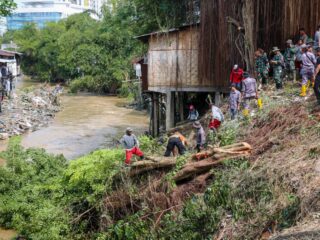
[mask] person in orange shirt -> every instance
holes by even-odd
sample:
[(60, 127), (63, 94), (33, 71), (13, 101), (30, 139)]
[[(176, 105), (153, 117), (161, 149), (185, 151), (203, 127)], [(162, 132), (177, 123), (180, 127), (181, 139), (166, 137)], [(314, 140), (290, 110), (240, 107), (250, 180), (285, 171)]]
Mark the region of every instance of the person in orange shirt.
[(165, 157), (169, 157), (173, 152), (175, 147), (177, 147), (179, 154), (182, 155), (184, 154), (186, 150), (187, 142), (186, 138), (180, 133), (178, 132), (174, 132), (169, 138), (165, 154), (164, 155)]

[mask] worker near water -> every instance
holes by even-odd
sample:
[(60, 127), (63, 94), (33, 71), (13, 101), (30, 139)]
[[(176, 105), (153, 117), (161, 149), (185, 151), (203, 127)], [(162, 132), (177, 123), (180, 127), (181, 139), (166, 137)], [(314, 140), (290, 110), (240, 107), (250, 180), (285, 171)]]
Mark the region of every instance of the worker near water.
[(302, 65), (301, 72), (302, 80), (301, 91), (300, 96), (304, 97), (306, 96), (308, 81), (309, 81), (309, 79), (312, 84), (313, 87), (314, 85), (314, 80), (315, 64), (317, 63), (314, 53), (313, 55), (313, 50), (311, 45), (303, 45), (304, 52), (301, 57)]
[(294, 83), (296, 80), (296, 73), (295, 64), (297, 49), (293, 44), (292, 40), (290, 39), (289, 38), (286, 42), (287, 46), (284, 53), (285, 67), (286, 73), (290, 81), (291, 79)]
[[(269, 64), (268, 58), (264, 50), (259, 48), (255, 53), (255, 68), (257, 80), (259, 84), (266, 85), (268, 82)], [(241, 90), (240, 88), (239, 90)]]
[(244, 107), (243, 114), (246, 118), (249, 115), (250, 107), (251, 102), (258, 98), (257, 84), (256, 79), (252, 78), (248, 72), (244, 72), (243, 76), (244, 80), (242, 82), (241, 98), (243, 99)]
[(172, 152), (174, 156), (175, 155), (174, 151), (175, 147), (177, 148), (180, 155), (184, 155), (186, 150), (187, 142), (186, 138), (180, 133), (177, 131), (176, 131), (169, 137), (168, 142), (164, 156), (167, 157), (169, 157)]
[(316, 50), (317, 59), (315, 72), (314, 75), (315, 82), (314, 87), (315, 96), (316, 96), (318, 104), (320, 105), (320, 48), (319, 46)]
[(283, 87), (283, 79), (282, 81), (283, 76), (282, 76), (284, 64), (284, 58), (280, 51), (281, 50), (277, 47), (273, 47), (272, 52), (274, 55), (270, 63), (272, 65), (273, 73), (273, 78), (275, 82), (276, 86), (276, 89), (282, 89)]
[(189, 114), (187, 119), (191, 121), (195, 121), (198, 120), (199, 114), (197, 110), (195, 109), (194, 105), (190, 105), (189, 108)]
[(121, 138), (120, 143), (122, 144), (125, 149), (126, 153), (126, 158), (125, 163), (126, 165), (130, 165), (132, 156), (134, 155), (139, 156), (142, 161), (144, 159), (144, 155), (142, 151), (139, 148), (139, 142), (137, 138), (133, 133), (133, 131), (131, 128), (127, 128), (126, 131), (125, 135)]
[(197, 152), (200, 152), (203, 148), (204, 150), (204, 148), (206, 141), (205, 132), (200, 122), (199, 121), (195, 121), (193, 124), (193, 127), (197, 130), (196, 137), (196, 146)]
[(233, 86), (232, 84), (229, 99), (229, 107), (231, 116), (231, 120), (234, 120), (237, 116), (240, 109), (241, 95), (240, 91), (237, 90), (234, 84)]
[(241, 90), (241, 83), (242, 79), (243, 69), (242, 69), (236, 64), (235, 64), (231, 72), (230, 77), (230, 82), (231, 84), (235, 84), (237, 89)]
[[(213, 104), (211, 106), (211, 111), (212, 111), (209, 125), (209, 129), (215, 132), (217, 131), (217, 130), (221, 125), (221, 124), (224, 120), (224, 116), (220, 108), (219, 108)], [(235, 87), (235, 84), (234, 85)]]

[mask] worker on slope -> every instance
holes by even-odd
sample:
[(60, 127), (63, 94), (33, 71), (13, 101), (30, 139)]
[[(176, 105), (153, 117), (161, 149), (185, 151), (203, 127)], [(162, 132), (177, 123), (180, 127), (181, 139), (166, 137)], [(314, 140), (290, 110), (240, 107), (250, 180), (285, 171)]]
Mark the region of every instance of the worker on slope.
[[(219, 108), (213, 104), (211, 106), (211, 112), (212, 110), (211, 117), (209, 125), (209, 129), (215, 132), (217, 131), (217, 130), (221, 125), (221, 124), (224, 120), (224, 116), (220, 108)], [(235, 83), (234, 85), (236, 85)]]
[(302, 84), (300, 96), (303, 97), (307, 96), (306, 95), (308, 81), (309, 79), (314, 87), (314, 76), (316, 60), (315, 56), (313, 53), (313, 51), (312, 46), (308, 45), (304, 45), (301, 47), (305, 50), (304, 51), (301, 57), (302, 65), (301, 72), (302, 80)]
[[(259, 48), (255, 53), (255, 69), (258, 83), (264, 85), (266, 85), (268, 82), (268, 77), (269, 67), (269, 62), (266, 54), (263, 50)], [(239, 89), (237, 90), (242, 90), (240, 89)], [(260, 89), (260, 86), (259, 87)]]
[(273, 71), (273, 78), (276, 84), (276, 89), (282, 89), (283, 87), (282, 76), (282, 72), (284, 65), (284, 58), (282, 54), (280, 53), (280, 49), (277, 47), (273, 47), (272, 52), (274, 55), (270, 63), (272, 65)]
[(169, 157), (172, 152), (175, 156), (174, 149), (176, 146), (180, 155), (184, 155), (186, 150), (187, 142), (186, 138), (180, 133), (177, 131), (176, 130), (169, 138), (168, 143), (166, 149), (166, 151), (164, 155), (165, 157)]
[(197, 143), (196, 147), (198, 153), (199, 152), (203, 149), (204, 149), (204, 148), (206, 141), (205, 132), (200, 122), (198, 121), (197, 121), (193, 123), (193, 127), (197, 130), (196, 137), (196, 145)]
[(139, 142), (135, 135), (134, 136), (133, 131), (131, 128), (127, 128), (126, 130), (126, 134), (121, 138), (120, 142), (123, 146), (125, 148), (126, 154), (126, 158), (125, 163), (126, 165), (130, 165), (132, 156), (135, 155), (139, 156), (142, 161), (144, 159), (144, 155), (142, 151), (139, 148)]
[(320, 47), (318, 47), (316, 51), (317, 55), (317, 64), (314, 75), (315, 82), (314, 87), (315, 96), (316, 96), (318, 104), (320, 105)]
[(244, 103), (244, 108), (243, 113), (244, 117), (247, 117), (249, 115), (250, 105), (253, 100), (258, 99), (258, 97), (257, 84), (256, 79), (252, 78), (248, 72), (245, 72), (243, 75), (244, 80), (242, 82), (241, 98), (243, 99)]
[(290, 39), (286, 41), (287, 47), (284, 53), (285, 65), (286, 73), (289, 78), (290, 81), (291, 79), (294, 83), (296, 80), (296, 75), (295, 64), (297, 49), (293, 44), (292, 40)]
[(232, 84), (231, 89), (231, 90), (229, 98), (229, 107), (231, 116), (231, 120), (234, 120), (238, 114), (238, 112), (240, 109), (241, 95), (240, 91), (237, 90), (234, 84), (233, 86)]
[(242, 69), (236, 64), (235, 64), (231, 72), (230, 77), (230, 82), (231, 84), (235, 84), (237, 89), (240, 90), (241, 88), (241, 83), (242, 79), (243, 69)]

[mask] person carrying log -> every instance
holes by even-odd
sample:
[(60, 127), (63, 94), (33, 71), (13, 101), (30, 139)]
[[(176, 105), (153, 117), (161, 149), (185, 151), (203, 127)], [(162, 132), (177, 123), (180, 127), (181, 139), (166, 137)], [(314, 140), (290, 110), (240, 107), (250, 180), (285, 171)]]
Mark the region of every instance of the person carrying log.
[(199, 152), (203, 149), (204, 149), (204, 146), (206, 142), (205, 132), (200, 122), (198, 121), (197, 121), (193, 123), (193, 127), (197, 129), (196, 138), (196, 145), (197, 143), (196, 147), (198, 153)]
[(142, 161), (144, 158), (144, 154), (139, 148), (139, 142), (135, 135), (134, 136), (133, 131), (132, 129), (128, 127), (126, 130), (126, 134), (121, 138), (120, 143), (122, 144), (125, 149), (126, 153), (126, 158), (125, 163), (126, 165), (130, 165), (132, 156), (135, 155), (139, 156)]
[(185, 146), (187, 146), (187, 141), (185, 137), (180, 133), (177, 130), (176, 132), (172, 134), (169, 138), (168, 143), (166, 149), (166, 151), (164, 155), (166, 157), (170, 157), (170, 156), (172, 152), (174, 156), (175, 155), (174, 152), (175, 147), (177, 148), (180, 155), (184, 155), (184, 154), (186, 150)]

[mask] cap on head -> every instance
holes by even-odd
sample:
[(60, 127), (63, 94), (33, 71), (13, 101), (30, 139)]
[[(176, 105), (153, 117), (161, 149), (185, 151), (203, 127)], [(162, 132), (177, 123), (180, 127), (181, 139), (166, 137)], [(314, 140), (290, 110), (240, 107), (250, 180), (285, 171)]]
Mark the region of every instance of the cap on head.
[(275, 46), (275, 47), (272, 48), (272, 52), (276, 52), (281, 50), (279, 48)]
[(308, 46), (306, 44), (302, 44), (301, 47), (303, 49), (307, 48)]
[(126, 129), (127, 134), (128, 133), (132, 133), (133, 131), (133, 129), (129, 127)]
[(236, 63), (233, 68), (234, 70), (238, 69), (238, 65)]
[(289, 38), (286, 42), (286, 43), (291, 45), (292, 43), (293, 45), (293, 41), (290, 39)]
[(237, 84), (233, 83), (231, 84), (231, 88), (236, 87), (236, 85)]
[(250, 74), (248, 72), (244, 72), (242, 76), (244, 77), (242, 78), (246, 78), (250, 77)]
[(196, 121), (193, 123), (193, 127), (197, 128), (201, 128), (201, 124), (200, 121)]

